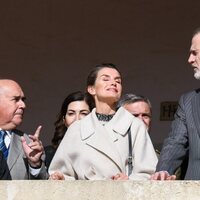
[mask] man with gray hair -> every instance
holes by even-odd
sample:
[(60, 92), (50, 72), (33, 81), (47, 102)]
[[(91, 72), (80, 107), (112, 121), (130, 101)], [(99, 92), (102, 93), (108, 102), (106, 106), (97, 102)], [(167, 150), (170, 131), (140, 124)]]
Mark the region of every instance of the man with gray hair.
[(118, 107), (122, 106), (132, 114), (136, 117), (140, 118), (143, 121), (147, 128), (148, 132), (150, 131), (151, 126), (152, 108), (150, 101), (146, 97), (139, 95), (137, 95), (129, 93), (122, 96), (118, 103)]
[[(200, 131), (200, 89), (196, 89), (181, 96), (179, 103), (178, 108), (175, 114), (175, 118), (172, 124), (171, 130), (168, 137), (165, 141), (162, 149), (159, 161), (157, 165), (156, 173), (152, 176), (152, 180), (173, 180), (177, 178), (174, 174), (176, 169), (188, 158), (188, 165), (186, 169), (185, 180), (200, 180)], [(192, 67), (194, 71), (194, 77), (198, 80), (200, 80), (200, 27), (194, 33), (192, 38), (189, 57), (188, 62)]]

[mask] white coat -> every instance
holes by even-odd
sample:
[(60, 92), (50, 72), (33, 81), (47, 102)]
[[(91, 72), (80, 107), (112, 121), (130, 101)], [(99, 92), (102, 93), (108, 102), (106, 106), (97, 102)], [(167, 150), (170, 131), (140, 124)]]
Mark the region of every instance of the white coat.
[(66, 179), (99, 180), (111, 179), (111, 177), (121, 172), (128, 174), (128, 165), (127, 161), (129, 152), (128, 137), (127, 131), (131, 126), (132, 144), (133, 168), (132, 174), (129, 177), (129, 179), (138, 180), (145, 180), (149, 179), (151, 174), (155, 172), (157, 161), (157, 157), (148, 133), (145, 126), (141, 120), (135, 117), (123, 108), (121, 106), (111, 120), (104, 125), (99, 121), (96, 115), (96, 108), (91, 113), (81, 120), (73, 123), (68, 129), (50, 165), (49, 172), (51, 174), (56, 171), (59, 171), (63, 173)]

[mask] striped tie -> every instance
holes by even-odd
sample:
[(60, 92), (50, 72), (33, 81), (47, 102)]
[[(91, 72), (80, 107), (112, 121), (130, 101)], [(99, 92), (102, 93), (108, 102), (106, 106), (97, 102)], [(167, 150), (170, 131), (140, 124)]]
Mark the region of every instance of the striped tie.
[(0, 149), (3, 153), (4, 154), (4, 158), (7, 159), (8, 155), (8, 149), (5, 144), (4, 139), (6, 135), (6, 132), (2, 130), (0, 130)]

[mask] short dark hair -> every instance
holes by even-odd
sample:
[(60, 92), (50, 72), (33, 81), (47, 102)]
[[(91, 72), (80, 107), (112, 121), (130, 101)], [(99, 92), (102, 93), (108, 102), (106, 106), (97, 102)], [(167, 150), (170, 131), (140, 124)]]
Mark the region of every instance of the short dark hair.
[(124, 95), (123, 95), (119, 101), (117, 105), (117, 109), (118, 108), (125, 105), (125, 104), (129, 104), (137, 102), (143, 102), (147, 103), (150, 109), (151, 114), (152, 112), (152, 108), (151, 103), (149, 99), (141, 95), (131, 94), (133, 93), (129, 93)]

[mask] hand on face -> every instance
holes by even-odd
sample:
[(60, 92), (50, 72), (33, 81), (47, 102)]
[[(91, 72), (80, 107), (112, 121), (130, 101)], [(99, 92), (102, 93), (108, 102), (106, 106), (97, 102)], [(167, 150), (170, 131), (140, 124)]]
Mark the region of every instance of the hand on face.
[(44, 149), (42, 143), (39, 139), (39, 137), (42, 126), (39, 126), (36, 130), (35, 134), (33, 135), (29, 135), (29, 137), (31, 140), (31, 142), (27, 144), (27, 143), (24, 137), (23, 136), (21, 137), (22, 143), (23, 148), (26, 156), (30, 165), (30, 166), (35, 167), (40, 167), (41, 165), (41, 157), (44, 151)]

